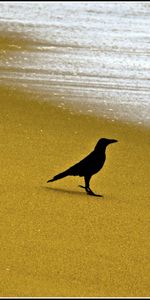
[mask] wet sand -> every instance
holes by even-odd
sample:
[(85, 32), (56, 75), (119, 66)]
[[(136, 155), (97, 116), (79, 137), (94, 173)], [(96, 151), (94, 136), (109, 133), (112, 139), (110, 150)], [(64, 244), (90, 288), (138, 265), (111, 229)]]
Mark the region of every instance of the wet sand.
[[(1, 169), (0, 186), (1, 203), (0, 201), (1, 237), (0, 255), (1, 259), (0, 272), (0, 297), (55, 297), (80, 297), (146, 297), (150, 295), (149, 260), (149, 234), (148, 230), (149, 220), (149, 179), (150, 175), (148, 165), (150, 157), (149, 146), (149, 129), (106, 120), (101, 118), (76, 114), (62, 108), (57, 107), (52, 103), (41, 103), (34, 101), (34, 96), (18, 90), (5, 89), (1, 87), (0, 114), (0, 134), (1, 138), (0, 147), (0, 165)], [(100, 137), (105, 137), (118, 139), (119, 143), (110, 145), (107, 151), (107, 158), (106, 163), (102, 170), (91, 179), (91, 186), (94, 191), (103, 195), (103, 198), (92, 197), (87, 195), (78, 185), (83, 183), (83, 179), (78, 177), (68, 177), (59, 181), (47, 184), (46, 181), (53, 176), (81, 159), (91, 151)]]

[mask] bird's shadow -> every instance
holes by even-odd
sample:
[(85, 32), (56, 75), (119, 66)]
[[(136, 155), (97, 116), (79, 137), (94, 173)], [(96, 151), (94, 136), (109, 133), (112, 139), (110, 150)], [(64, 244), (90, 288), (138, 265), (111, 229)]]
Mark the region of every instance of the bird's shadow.
[(49, 190), (60, 193), (65, 193), (70, 195), (75, 194), (73, 195), (77, 195), (80, 196), (78, 195), (82, 196), (81, 195), (85, 196), (86, 194), (84, 192), (76, 191), (72, 191), (65, 189), (61, 188), (57, 188), (51, 187), (42, 186), (42, 188), (48, 191), (51, 191)]
[(94, 195), (97, 197), (94, 197), (91, 195), (87, 195), (87, 193), (78, 191), (71, 191), (66, 189), (60, 188), (49, 187), (45, 186), (41, 186), (41, 188), (43, 188), (46, 192), (46, 190), (49, 191), (50, 191), (50, 190), (55, 192), (69, 194), (69, 195), (73, 195), (73, 194), (75, 195), (87, 197), (88, 196), (88, 197), (90, 196), (90, 198), (103, 197), (102, 195)]

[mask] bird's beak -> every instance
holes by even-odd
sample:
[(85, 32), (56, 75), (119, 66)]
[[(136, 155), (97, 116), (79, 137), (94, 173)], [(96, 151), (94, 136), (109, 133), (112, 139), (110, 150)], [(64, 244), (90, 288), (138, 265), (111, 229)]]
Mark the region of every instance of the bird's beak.
[(110, 138), (109, 143), (114, 143), (119, 141), (115, 139), (111, 139)]

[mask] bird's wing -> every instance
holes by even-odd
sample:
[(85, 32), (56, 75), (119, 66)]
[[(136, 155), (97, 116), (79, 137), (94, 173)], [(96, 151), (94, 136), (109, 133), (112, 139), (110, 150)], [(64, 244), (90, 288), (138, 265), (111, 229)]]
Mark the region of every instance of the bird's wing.
[(87, 171), (88, 173), (88, 167), (90, 170), (90, 164), (92, 163), (93, 159), (93, 152), (91, 152), (91, 153), (79, 162), (74, 165), (68, 169), (69, 174), (72, 175), (77, 176), (75, 175), (84, 176)]

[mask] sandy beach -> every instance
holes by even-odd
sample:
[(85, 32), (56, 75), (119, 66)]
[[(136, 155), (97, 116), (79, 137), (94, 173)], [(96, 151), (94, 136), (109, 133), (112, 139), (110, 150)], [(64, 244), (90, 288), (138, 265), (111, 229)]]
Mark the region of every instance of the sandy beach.
[[(0, 206), (1, 232), (0, 263), (0, 297), (7, 297), (131, 297), (150, 297), (149, 258), (149, 181), (150, 176), (148, 164), (150, 159), (149, 142), (149, 129), (138, 126), (115, 122), (92, 116), (80, 115), (58, 107), (51, 102), (47, 103), (34, 101), (34, 95), (18, 90), (1, 87), (0, 114), (0, 134), (1, 138), (0, 147), (0, 165), (1, 169), (0, 186), (1, 201)], [(94, 191), (103, 195), (103, 198), (92, 197), (87, 195), (78, 185), (83, 183), (83, 179), (78, 177), (68, 177), (56, 182), (46, 184), (48, 179), (80, 160), (93, 149), (100, 137), (116, 138), (119, 142), (108, 147), (106, 163), (101, 172), (92, 177), (91, 186)]]

